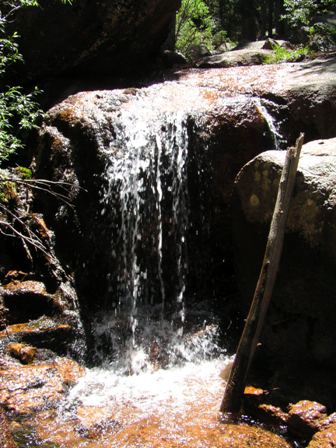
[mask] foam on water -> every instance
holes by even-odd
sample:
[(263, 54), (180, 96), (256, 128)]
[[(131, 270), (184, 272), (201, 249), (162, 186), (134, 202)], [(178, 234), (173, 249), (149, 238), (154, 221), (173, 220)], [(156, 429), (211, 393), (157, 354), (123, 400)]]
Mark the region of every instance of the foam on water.
[(101, 407), (106, 409), (107, 414), (113, 411), (114, 418), (121, 418), (125, 413), (127, 408), (127, 418), (137, 420), (153, 414), (162, 415), (169, 412), (174, 414), (182, 412), (189, 406), (194, 406), (198, 399), (206, 392), (206, 396), (211, 401), (221, 388), (220, 373), (232, 359), (225, 355), (216, 343), (217, 329), (213, 324), (195, 333), (179, 338), (171, 332), (171, 341), (167, 340), (164, 349), (166, 358), (166, 368), (162, 368), (158, 363), (158, 359), (153, 359), (146, 346), (140, 346), (125, 355), (130, 362), (133, 373), (128, 375), (114, 365), (109, 367), (87, 369), (86, 374), (70, 392), (65, 403), (60, 406), (60, 415), (69, 417), (79, 407)]

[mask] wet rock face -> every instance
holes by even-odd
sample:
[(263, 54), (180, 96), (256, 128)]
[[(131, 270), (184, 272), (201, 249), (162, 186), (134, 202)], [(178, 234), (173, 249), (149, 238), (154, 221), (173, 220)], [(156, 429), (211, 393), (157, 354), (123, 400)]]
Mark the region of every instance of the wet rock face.
[(62, 4), (57, 0), (42, 0), (39, 8), (27, 8), (18, 12), (15, 22), (16, 29), (22, 37), (21, 41), (25, 64), (25, 69), (30, 75), (34, 79), (48, 75), (56, 76), (63, 73), (92, 74), (116, 74), (128, 72), (143, 66), (154, 58), (169, 33), (171, 20), (179, 6), (179, 0), (148, 0), (141, 2), (130, 0), (97, 1), (87, 0), (74, 1), (72, 6)]
[(0, 384), (0, 406), (7, 412), (13, 412), (18, 416), (32, 417), (38, 412), (56, 407), (70, 386), (74, 385), (84, 373), (84, 369), (74, 361), (67, 358), (56, 357), (50, 360), (39, 361), (36, 354), (36, 359), (33, 364), (23, 365), (6, 356), (1, 359), (0, 371), (2, 380)]
[[(299, 165), (296, 183), (288, 220), (282, 259), (263, 337), (261, 351), (271, 359), (272, 370), (276, 369), (278, 378), (285, 380), (286, 362), (288, 370), (300, 372), (303, 367), (305, 372), (301, 386), (310, 398), (312, 393), (307, 384), (315, 384), (326, 403), (332, 404), (328, 398), (332, 393), (326, 390), (326, 385), (330, 380), (328, 372), (335, 368), (335, 349), (334, 340), (336, 336), (334, 323), (335, 309), (334, 291), (336, 287), (334, 272), (336, 265), (336, 242), (335, 238), (336, 218), (336, 193), (335, 189), (336, 157), (336, 139), (314, 141), (304, 145)], [(285, 154), (273, 151), (264, 153), (254, 159), (243, 168), (236, 179), (235, 193), (233, 202), (234, 212), (234, 239), (238, 279), (243, 299), (242, 307), (246, 313), (253, 294), (263, 255), (269, 226), (273, 210), (280, 173), (283, 165)]]
[[(17, 358), (29, 360), (34, 357), (34, 348), (20, 347), (21, 343), (31, 344), (36, 347), (54, 350), (58, 354), (70, 354), (79, 359), (84, 355), (83, 332), (76, 303), (76, 295), (71, 274), (61, 266), (54, 249), (54, 234), (46, 225), (42, 215), (32, 212), (32, 196), (30, 186), (26, 184), (15, 168), (4, 174), (18, 181), (12, 183), (12, 195), (2, 194), (1, 200), (0, 269), (0, 352), (9, 341), (15, 344), (10, 352), (16, 354)], [(50, 191), (51, 196), (56, 192)]]

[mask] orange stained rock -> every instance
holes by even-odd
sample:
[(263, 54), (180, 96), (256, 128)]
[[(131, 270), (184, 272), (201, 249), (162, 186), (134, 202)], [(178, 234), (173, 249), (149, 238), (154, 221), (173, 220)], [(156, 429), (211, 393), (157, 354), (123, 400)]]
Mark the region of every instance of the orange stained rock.
[(37, 352), (36, 348), (32, 346), (20, 343), (14, 343), (14, 342), (7, 345), (7, 349), (10, 355), (20, 360), (22, 363), (27, 364), (31, 363), (34, 359)]
[(268, 392), (260, 388), (257, 388), (253, 386), (246, 386), (244, 392), (245, 395), (252, 395), (259, 396), (263, 395)]
[(28, 323), (23, 323), (7, 326), (5, 330), (0, 331), (0, 338), (4, 338), (20, 333), (31, 333), (48, 332), (59, 331), (59, 330), (67, 332), (72, 330), (71, 326), (67, 324), (56, 324), (50, 321), (50, 325), (44, 325), (39, 326), (35, 321)]
[(24, 281), (14, 280), (2, 287), (6, 290), (14, 293), (19, 292), (29, 292), (37, 294), (47, 294), (46, 289), (44, 283), (36, 281), (30, 280)]
[(53, 362), (53, 366), (55, 366), (63, 382), (67, 386), (71, 386), (75, 384), (81, 376), (82, 377), (85, 373), (85, 368), (83, 367), (73, 360), (68, 358), (55, 358), (57, 359)]
[(40, 412), (47, 408), (56, 408), (70, 384), (73, 385), (80, 376), (84, 374), (84, 369), (74, 361), (66, 358), (56, 358), (56, 360), (39, 364), (33, 364), (23, 365), (13, 361), (8, 360), (4, 360), (0, 366), (0, 406), (9, 411), (15, 412), (18, 415), (30, 416)]
[(312, 439), (308, 445), (308, 448), (335, 448), (336, 446), (336, 423), (333, 424), (327, 428), (315, 434)]

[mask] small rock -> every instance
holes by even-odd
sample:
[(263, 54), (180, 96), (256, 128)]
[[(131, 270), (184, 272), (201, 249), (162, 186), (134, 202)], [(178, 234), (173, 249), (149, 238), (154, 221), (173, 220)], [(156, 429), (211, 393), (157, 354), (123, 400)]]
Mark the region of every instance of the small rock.
[(282, 425), (286, 424), (288, 423), (288, 419), (289, 417), (287, 413), (283, 411), (280, 407), (269, 404), (260, 404), (257, 409), (256, 416), (259, 419), (263, 422), (271, 424)]
[(54, 362), (55, 367), (57, 368), (58, 372), (62, 379), (63, 383), (67, 386), (73, 386), (78, 380), (81, 377), (85, 374), (85, 368), (78, 364), (70, 358), (61, 357), (63, 358), (57, 358)]
[(246, 448), (250, 447), (275, 448), (290, 448), (291, 445), (283, 438), (265, 429), (253, 426), (241, 424), (237, 425), (233, 424), (225, 424), (223, 427), (223, 436), (220, 440), (220, 448)]
[(326, 407), (319, 403), (312, 401), (306, 400), (302, 400), (295, 404), (291, 404), (289, 407), (289, 414), (288, 425), (290, 432), (291, 432), (305, 439), (307, 438), (311, 438), (314, 433), (319, 430), (323, 421), (326, 417)]
[(22, 281), (31, 274), (29, 273), (18, 270), (11, 270), (6, 273), (5, 278), (6, 281), (11, 281), (18, 280)]
[(75, 329), (70, 325), (65, 323), (61, 323), (44, 316), (37, 320), (31, 321), (27, 323), (11, 325), (7, 326), (4, 331), (0, 331), (0, 343), (5, 344), (8, 340), (9, 337), (12, 342), (20, 343), (24, 343), (35, 346), (39, 348), (52, 350), (59, 354), (65, 354), (70, 343), (73, 339), (75, 335)]
[(3, 286), (3, 290), (4, 289), (6, 293), (16, 294), (20, 294), (19, 295), (28, 293), (42, 295), (47, 293), (44, 283), (36, 281), (29, 280), (25, 281), (21, 281), (15, 280)]
[(313, 437), (308, 446), (308, 448), (335, 448), (336, 446), (336, 423), (335, 423), (323, 430), (316, 433)]
[(176, 66), (184, 66), (188, 64), (188, 63), (186, 59), (181, 53), (174, 51), (169, 50), (165, 50), (161, 56), (161, 60), (163, 65), (166, 67), (170, 68)]
[(24, 364), (28, 364), (32, 362), (34, 359), (37, 352), (37, 350), (35, 347), (24, 344), (18, 343), (11, 343), (7, 345), (7, 349), (10, 355), (20, 360), (20, 362)]

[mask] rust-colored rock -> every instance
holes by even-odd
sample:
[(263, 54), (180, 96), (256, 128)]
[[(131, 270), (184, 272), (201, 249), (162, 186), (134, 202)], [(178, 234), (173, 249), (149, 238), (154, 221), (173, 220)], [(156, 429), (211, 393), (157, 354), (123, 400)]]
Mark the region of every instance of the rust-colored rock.
[(225, 424), (223, 428), (223, 436), (218, 440), (220, 448), (246, 448), (251, 447), (258, 448), (256, 447), (265, 448), (289, 448), (292, 446), (281, 437), (276, 435), (273, 433), (264, 429), (247, 425)]
[(7, 345), (7, 349), (10, 355), (16, 358), (21, 362), (24, 364), (28, 364), (32, 362), (34, 360), (37, 350), (36, 348), (25, 344), (17, 343), (11, 343)]
[(316, 433), (313, 437), (308, 446), (308, 448), (335, 448), (336, 446), (336, 423), (333, 424), (327, 428), (321, 431)]
[(53, 364), (56, 368), (61, 378), (63, 383), (67, 386), (73, 386), (77, 382), (79, 378), (85, 374), (85, 368), (81, 366), (71, 359), (62, 357), (63, 358), (56, 358)]
[(37, 281), (30, 280), (22, 281), (15, 280), (0, 288), (0, 298), (8, 312), (6, 317), (7, 323), (12, 324), (21, 323), (33, 319), (35, 319), (43, 315), (52, 315), (57, 309), (57, 304), (52, 295), (48, 293), (44, 283)]
[(76, 331), (70, 324), (62, 323), (47, 317), (42, 317), (42, 318), (22, 324), (18, 324), (7, 326), (4, 331), (0, 331), (0, 341), (7, 342), (20, 342), (35, 346), (38, 348), (43, 348), (52, 350), (61, 355), (67, 353), (70, 343), (76, 335)]
[(66, 333), (71, 331), (71, 326), (67, 324), (60, 324), (50, 319), (40, 319), (40, 320), (28, 322), (28, 323), (17, 324), (8, 326), (5, 330), (0, 332), (0, 338), (5, 338), (9, 336), (19, 336), (19, 337), (32, 334), (51, 333), (57, 333), (55, 332)]
[(84, 369), (71, 359), (63, 358), (58, 358), (54, 361), (47, 363), (24, 365), (20, 364), (9, 359), (3, 359), (0, 368), (0, 406), (18, 415), (27, 416), (33, 415), (37, 412), (55, 407), (63, 397), (70, 384), (74, 384), (84, 373)]
[(295, 404), (291, 404), (289, 407), (289, 413), (288, 426), (290, 431), (298, 435), (303, 438), (311, 438), (314, 433), (319, 429), (323, 420), (327, 415), (326, 413), (327, 411), (325, 406), (319, 403), (307, 400), (302, 400)]
[(279, 407), (272, 404), (272, 394), (268, 391), (260, 388), (256, 388), (252, 386), (245, 387), (244, 396), (243, 407), (246, 414), (258, 420), (268, 424), (282, 425), (287, 423), (288, 418), (288, 414)]
[(7, 292), (14, 294), (21, 294), (28, 293), (42, 295), (47, 293), (44, 283), (36, 281), (29, 280), (25, 281), (19, 281), (15, 280), (3, 286), (4, 290)]

